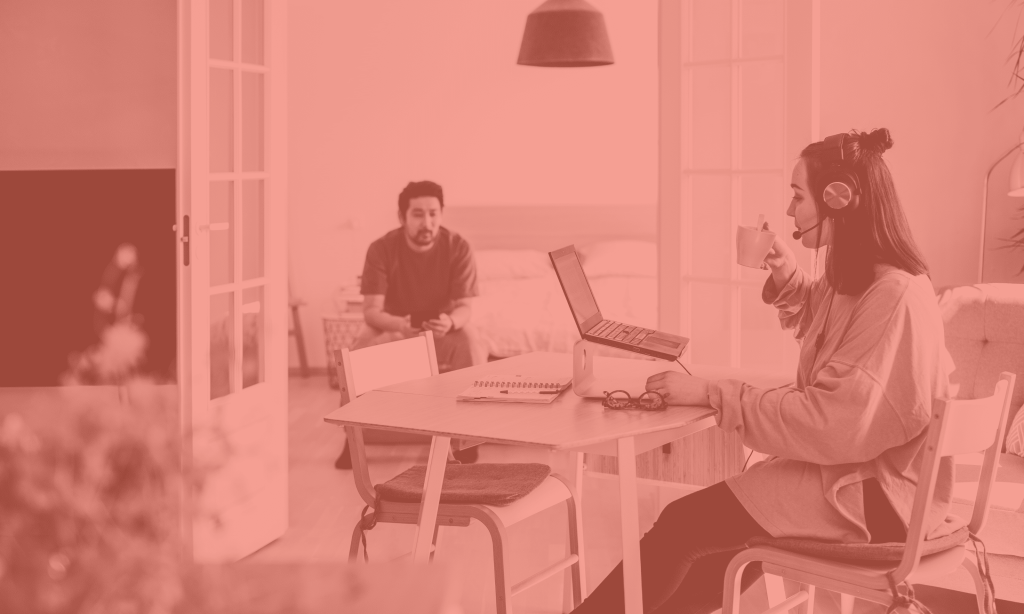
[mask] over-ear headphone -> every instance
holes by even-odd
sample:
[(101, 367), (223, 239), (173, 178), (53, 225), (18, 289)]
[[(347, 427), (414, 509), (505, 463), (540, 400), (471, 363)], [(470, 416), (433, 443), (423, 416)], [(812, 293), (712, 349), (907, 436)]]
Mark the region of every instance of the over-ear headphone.
[(826, 164), (819, 182), (823, 187), (819, 198), (826, 206), (826, 213), (833, 218), (841, 212), (855, 209), (859, 204), (861, 191), (857, 177), (844, 158), (843, 145), (847, 133), (841, 133), (824, 138), (823, 157)]

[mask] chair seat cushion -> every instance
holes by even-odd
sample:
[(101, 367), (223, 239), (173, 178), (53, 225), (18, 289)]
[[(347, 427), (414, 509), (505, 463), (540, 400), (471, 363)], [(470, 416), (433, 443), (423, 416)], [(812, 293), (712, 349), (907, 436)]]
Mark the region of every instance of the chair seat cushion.
[[(747, 542), (747, 547), (768, 546), (815, 557), (851, 561), (900, 561), (906, 545), (902, 542), (873, 544), (868, 543), (850, 544), (833, 543), (797, 538), (770, 538), (756, 537)], [(969, 530), (964, 527), (948, 535), (923, 542), (922, 556), (934, 554), (962, 544), (969, 539)]]
[[(446, 467), (440, 499), (440, 504), (482, 504), (500, 506), (508, 505), (530, 493), (547, 478), (551, 471), (548, 465), (536, 463), (479, 463), (466, 465), (452, 464)], [(416, 465), (384, 483), (374, 486), (381, 500), (397, 502), (417, 502), (421, 500), (426, 470), (426, 465)]]

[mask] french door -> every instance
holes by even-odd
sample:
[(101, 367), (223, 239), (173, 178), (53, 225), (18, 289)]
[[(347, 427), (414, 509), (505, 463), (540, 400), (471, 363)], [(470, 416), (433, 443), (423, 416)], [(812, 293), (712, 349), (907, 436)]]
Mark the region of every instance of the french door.
[(282, 535), (287, 527), (287, 351), (286, 56), (286, 2), (278, 0), (179, 0), (179, 252), (179, 376), (181, 393), (184, 465), (198, 484), (185, 490), (184, 547), (198, 561), (232, 561), (249, 554)]
[[(753, 225), (762, 213), (772, 229), (786, 237), (795, 229), (785, 214), (790, 198), (790, 174), (801, 149), (818, 138), (819, 0), (661, 0), (670, 10), (677, 45), (664, 50), (673, 62), (663, 80), (673, 87), (670, 99), (663, 94), (663, 139), (676, 146), (663, 155), (662, 189), (669, 197), (660, 198), (662, 261), (660, 327), (691, 337), (689, 359), (696, 363), (794, 373), (799, 350), (791, 332), (780, 330), (776, 311), (761, 302), (761, 290), (768, 273), (736, 265), (735, 226)], [(801, 267), (813, 271), (813, 258), (807, 250), (795, 249)]]

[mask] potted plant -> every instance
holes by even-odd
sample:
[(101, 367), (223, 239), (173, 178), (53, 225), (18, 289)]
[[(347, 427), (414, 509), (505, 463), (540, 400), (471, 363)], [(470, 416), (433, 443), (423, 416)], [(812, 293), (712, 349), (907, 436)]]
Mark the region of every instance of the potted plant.
[(10, 407), (0, 419), (0, 612), (7, 614), (131, 614), (180, 612), (184, 578), (179, 563), (179, 500), (185, 482), (181, 469), (176, 399), (173, 386), (159, 386), (139, 374), (147, 339), (132, 313), (132, 302), (140, 274), (133, 247), (121, 246), (103, 277), (103, 283), (94, 296), (98, 343), (72, 359), (63, 388), (55, 389), (44, 406)]

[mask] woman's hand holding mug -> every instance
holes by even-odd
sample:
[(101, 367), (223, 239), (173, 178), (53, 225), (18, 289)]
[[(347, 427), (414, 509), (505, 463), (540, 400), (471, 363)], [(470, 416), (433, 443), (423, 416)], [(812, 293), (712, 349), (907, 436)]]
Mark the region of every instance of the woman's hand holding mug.
[[(796, 256), (779, 233), (776, 237), (770, 250), (764, 261), (771, 270), (775, 286), (779, 289), (783, 288), (789, 281), (797, 268)], [(764, 222), (763, 230), (768, 230), (768, 222)]]

